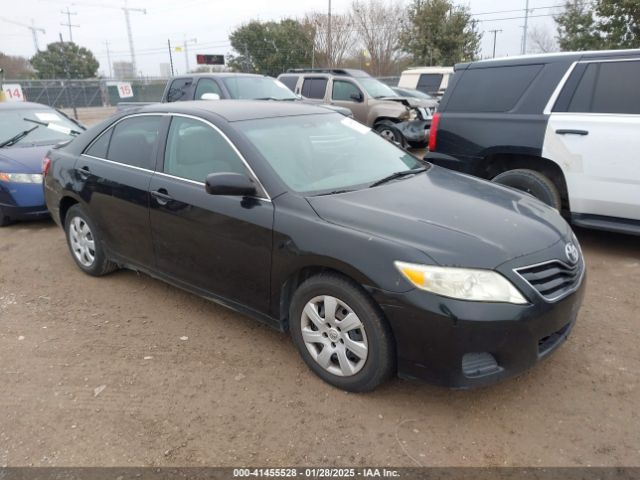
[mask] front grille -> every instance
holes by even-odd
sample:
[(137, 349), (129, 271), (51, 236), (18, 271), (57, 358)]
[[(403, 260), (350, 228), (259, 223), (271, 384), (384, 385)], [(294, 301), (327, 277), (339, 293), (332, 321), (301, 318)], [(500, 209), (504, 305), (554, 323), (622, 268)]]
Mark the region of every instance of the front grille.
[(556, 301), (566, 296), (576, 290), (580, 283), (582, 277), (584, 266), (582, 259), (575, 265), (570, 266), (558, 260), (551, 261), (536, 265), (521, 268), (514, 270), (526, 281), (544, 298), (549, 301)]

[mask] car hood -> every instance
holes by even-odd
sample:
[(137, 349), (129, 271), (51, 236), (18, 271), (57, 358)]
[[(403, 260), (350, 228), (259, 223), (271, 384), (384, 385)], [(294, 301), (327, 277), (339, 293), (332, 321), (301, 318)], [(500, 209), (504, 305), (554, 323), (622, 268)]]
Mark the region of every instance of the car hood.
[(528, 195), (472, 177), (432, 166), (427, 172), (372, 188), (332, 195), (308, 197), (308, 201), (320, 217), (327, 221), (385, 238), (417, 248), (440, 265), (492, 269), (507, 261), (546, 249), (570, 237), (570, 228), (555, 210)]
[(51, 145), (37, 146), (17, 146), (0, 149), (0, 170), (4, 170), (17, 173), (40, 173), (42, 168), (42, 161), (47, 152), (51, 149)]
[(399, 102), (409, 107), (413, 107), (415, 108), (420, 107), (433, 108), (438, 106), (438, 102), (435, 100), (429, 100), (410, 97), (397, 97), (387, 97), (379, 98), (378, 100)]

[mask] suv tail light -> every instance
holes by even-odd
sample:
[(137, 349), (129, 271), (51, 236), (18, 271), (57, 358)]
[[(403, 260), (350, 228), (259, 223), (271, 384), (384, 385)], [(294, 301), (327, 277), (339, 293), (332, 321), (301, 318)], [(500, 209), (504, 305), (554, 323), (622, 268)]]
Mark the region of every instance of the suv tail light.
[(437, 112), (433, 115), (432, 122), (430, 128), (428, 147), (428, 151), (435, 151), (436, 148), (437, 134), (438, 127), (441, 115), (441, 113)]
[(51, 159), (47, 156), (46, 155), (43, 159), (42, 164), (42, 172), (43, 176), (46, 176), (48, 174), (51, 164)]

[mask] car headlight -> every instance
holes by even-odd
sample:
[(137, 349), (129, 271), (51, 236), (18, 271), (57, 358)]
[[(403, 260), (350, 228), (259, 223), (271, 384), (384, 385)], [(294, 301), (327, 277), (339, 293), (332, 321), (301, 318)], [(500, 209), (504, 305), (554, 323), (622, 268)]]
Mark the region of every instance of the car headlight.
[(489, 302), (498, 302), (520, 304), (526, 304), (527, 300), (523, 296), (510, 281), (500, 274), (491, 270), (444, 267), (414, 264), (396, 261), (395, 266), (409, 282), (420, 289), (444, 296), (463, 300)]
[(0, 181), (11, 183), (42, 183), (43, 179), (42, 174), (16, 173), (4, 173), (0, 172)]
[(414, 108), (411, 108), (409, 111), (409, 120), (412, 121), (422, 118), (418, 110)]

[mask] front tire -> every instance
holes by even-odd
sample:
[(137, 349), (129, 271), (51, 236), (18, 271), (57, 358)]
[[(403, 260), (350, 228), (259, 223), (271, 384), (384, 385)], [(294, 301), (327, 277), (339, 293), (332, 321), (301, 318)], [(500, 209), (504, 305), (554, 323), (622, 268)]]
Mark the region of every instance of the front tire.
[(557, 187), (552, 180), (541, 173), (533, 170), (525, 169), (514, 169), (502, 173), (493, 178), (493, 182), (519, 190), (526, 192), (543, 202), (559, 211), (562, 207), (561, 196)]
[(322, 274), (310, 278), (301, 284), (294, 294), (290, 308), (290, 334), (305, 363), (321, 378), (328, 383), (344, 390), (355, 392), (362, 392), (374, 389), (390, 377), (395, 371), (395, 354), (391, 331), (378, 307), (359, 286), (341, 276), (333, 274)]
[(67, 241), (72, 257), (79, 268), (86, 273), (93, 276), (102, 276), (111, 272), (118, 267), (108, 260), (105, 254), (98, 231), (88, 215), (80, 205), (74, 205), (68, 211), (65, 218), (65, 230)]
[(391, 122), (387, 121), (383, 121), (375, 125), (374, 129), (378, 132), (380, 136), (389, 141), (402, 148), (405, 148), (407, 144), (407, 141), (403, 135)]

